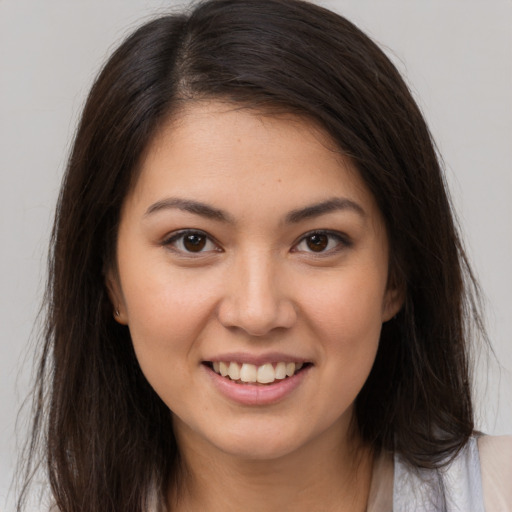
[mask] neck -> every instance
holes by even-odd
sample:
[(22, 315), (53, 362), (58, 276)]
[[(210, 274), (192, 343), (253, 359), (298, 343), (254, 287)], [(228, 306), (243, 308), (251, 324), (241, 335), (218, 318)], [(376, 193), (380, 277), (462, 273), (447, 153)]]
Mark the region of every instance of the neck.
[(170, 494), (171, 510), (182, 512), (205, 510), (212, 512), (237, 512), (241, 511), (254, 512), (264, 510), (270, 512), (288, 510), (303, 512), (320, 509), (326, 512), (365, 511), (370, 488), (373, 459), (370, 449), (351, 437), (349, 442), (348, 436), (340, 436), (338, 431), (314, 440), (294, 452), (273, 460), (257, 460), (245, 458), (210, 449), (196, 439), (194, 443), (180, 442), (183, 471), (183, 484), (178, 493), (174, 488)]

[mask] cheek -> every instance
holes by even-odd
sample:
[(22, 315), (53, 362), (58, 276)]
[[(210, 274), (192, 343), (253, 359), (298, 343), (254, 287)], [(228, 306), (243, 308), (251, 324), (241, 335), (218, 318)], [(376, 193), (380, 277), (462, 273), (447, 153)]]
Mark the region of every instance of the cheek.
[(368, 377), (374, 362), (379, 343), (382, 321), (382, 306), (385, 284), (380, 272), (366, 271), (356, 272), (328, 280), (316, 292), (309, 295), (308, 305), (310, 328), (316, 337), (321, 348), (321, 362), (325, 370), (326, 385), (339, 399), (339, 407), (347, 407), (356, 397)]
[(153, 265), (145, 267), (138, 273), (132, 267), (133, 273), (126, 267), (123, 274), (124, 280), (122, 284), (129, 328), (135, 352), (140, 366), (144, 374), (157, 393), (169, 404), (173, 401), (168, 394), (182, 393), (186, 381), (185, 376), (191, 365), (196, 364), (195, 349), (201, 333), (212, 312), (214, 305), (214, 299), (209, 291), (213, 289), (212, 283), (205, 283), (203, 279), (192, 279), (183, 272), (172, 272), (167, 265)]
[(315, 329), (320, 330), (326, 339), (339, 340), (339, 343), (361, 342), (373, 340), (377, 342), (382, 324), (383, 304), (385, 289), (385, 281), (379, 272), (374, 272), (370, 267), (367, 271), (353, 272), (335, 276), (324, 280), (304, 298), (310, 320), (315, 325)]
[(216, 285), (212, 280), (212, 276), (200, 275), (186, 270), (177, 270), (162, 261), (151, 264), (138, 266), (139, 270), (135, 268), (125, 270), (122, 284), (129, 325), (135, 342), (153, 343), (159, 341), (163, 341), (167, 344), (172, 340), (180, 340), (189, 338), (194, 331), (199, 330), (201, 326), (206, 320), (214, 302), (214, 298), (211, 291), (216, 289)]
[(135, 353), (142, 372), (155, 391), (169, 408), (173, 409), (187, 393), (187, 389), (190, 384), (190, 370), (197, 361), (194, 351), (203, 320), (201, 313), (206, 307), (199, 301), (194, 301), (191, 293), (183, 293), (175, 287), (167, 288), (161, 282), (153, 288), (148, 282), (144, 286), (144, 293), (136, 293), (143, 290), (132, 289), (133, 293), (127, 301), (130, 333)]

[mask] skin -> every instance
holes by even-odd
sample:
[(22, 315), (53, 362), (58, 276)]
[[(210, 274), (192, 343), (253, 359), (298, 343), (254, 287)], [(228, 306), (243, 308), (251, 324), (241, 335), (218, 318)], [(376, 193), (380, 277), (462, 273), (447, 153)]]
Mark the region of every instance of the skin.
[[(309, 121), (289, 116), (267, 116), (219, 102), (196, 102), (161, 128), (145, 153), (139, 177), (122, 208), (117, 250), (117, 268), (109, 272), (108, 285), (119, 323), (128, 325), (140, 366), (151, 385), (173, 413), (174, 430), (187, 471), (177, 510), (313, 510), (321, 504), (322, 510), (365, 510), (370, 485), (372, 462), (370, 449), (361, 445), (351, 427), (354, 400), (368, 376), (375, 357), (382, 323), (396, 314), (401, 304), (400, 293), (388, 287), (388, 243), (384, 222), (374, 200), (349, 160), (341, 156), (325, 133)], [(248, 405), (235, 402), (218, 391), (204, 362), (230, 352), (258, 357), (275, 351), (311, 363), (299, 385), (283, 399), (268, 405)], [(190, 252), (176, 233), (186, 229), (202, 231), (202, 252)], [(310, 233), (327, 230), (335, 235), (318, 235), (329, 245), (315, 253)], [(189, 207), (192, 200), (223, 212), (224, 220)], [(339, 203), (329, 211), (304, 213), (304, 208), (336, 199)], [(178, 492), (170, 488), (170, 500), (177, 500)]]

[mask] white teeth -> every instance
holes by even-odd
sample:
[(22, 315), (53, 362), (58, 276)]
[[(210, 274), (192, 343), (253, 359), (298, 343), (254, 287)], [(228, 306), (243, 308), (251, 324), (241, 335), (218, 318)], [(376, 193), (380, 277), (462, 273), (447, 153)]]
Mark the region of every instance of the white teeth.
[(255, 365), (251, 364), (243, 363), (240, 372), (240, 380), (243, 382), (256, 382), (257, 378), (257, 369)]
[(221, 362), (219, 364), (219, 369), (221, 376), (226, 377), (228, 374), (228, 365), (226, 364), (227, 363)]
[(235, 362), (230, 362), (228, 370), (228, 374), (230, 379), (232, 380), (236, 380), (240, 379), (240, 369), (239, 365)]
[(276, 366), (275, 371), (275, 378), (278, 379), (284, 379), (286, 376), (286, 363), (282, 362), (278, 362)]
[(305, 365), (302, 363), (286, 362), (280, 362), (276, 364), (268, 363), (258, 366), (248, 363), (240, 364), (234, 361), (228, 362), (219, 362), (215, 361), (212, 366), (214, 371), (224, 377), (228, 377), (234, 381), (241, 381), (245, 383), (253, 383), (257, 382), (263, 384), (267, 384), (272, 383), (276, 380), (282, 380), (293, 375)]
[(272, 364), (268, 363), (258, 367), (257, 372), (257, 382), (264, 384), (274, 382), (275, 378), (275, 371)]

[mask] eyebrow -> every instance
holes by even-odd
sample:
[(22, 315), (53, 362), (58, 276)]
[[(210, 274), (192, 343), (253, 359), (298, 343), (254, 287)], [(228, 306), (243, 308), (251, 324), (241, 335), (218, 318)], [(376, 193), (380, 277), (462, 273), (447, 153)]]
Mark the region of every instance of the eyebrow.
[(297, 223), (312, 218), (336, 211), (348, 210), (356, 213), (362, 217), (366, 217), (366, 213), (362, 207), (358, 203), (346, 198), (331, 198), (331, 199), (318, 203), (314, 204), (292, 211), (286, 215), (285, 222), (288, 223)]
[(224, 211), (198, 201), (188, 199), (174, 198), (166, 198), (151, 205), (145, 212), (145, 216), (167, 209), (177, 209), (198, 215), (210, 219), (225, 222), (234, 223), (234, 220), (231, 215)]
[[(155, 203), (148, 207), (144, 215), (146, 217), (163, 210), (172, 209), (177, 209), (201, 216), (213, 220), (235, 224), (234, 218), (228, 213), (222, 210), (201, 202), (189, 199), (175, 198), (166, 198)], [(346, 198), (332, 198), (328, 200), (303, 207), (289, 212), (285, 217), (285, 223), (292, 224), (316, 217), (336, 211), (348, 210), (356, 213), (362, 217), (367, 216), (364, 210), (358, 203)]]

